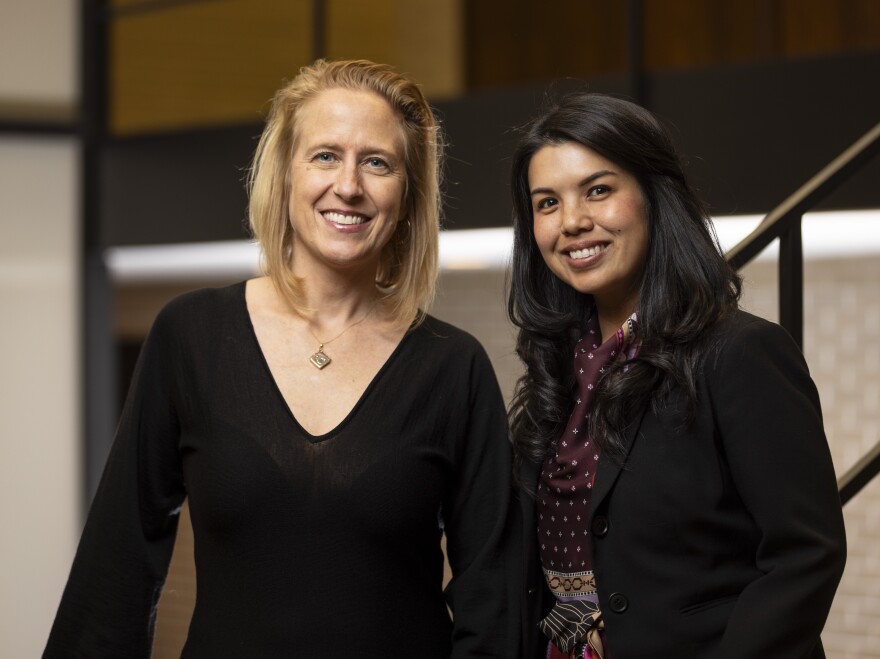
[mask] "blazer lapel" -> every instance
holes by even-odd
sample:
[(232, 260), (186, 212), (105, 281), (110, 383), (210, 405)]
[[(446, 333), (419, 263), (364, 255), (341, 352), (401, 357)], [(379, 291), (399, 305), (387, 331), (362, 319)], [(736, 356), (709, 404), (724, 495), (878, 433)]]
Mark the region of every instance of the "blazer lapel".
[[(647, 409), (639, 414), (627, 428), (624, 437), (624, 457), (620, 462), (609, 458), (604, 454), (600, 454), (590, 507), (590, 521), (601, 503), (611, 490), (621, 471), (621, 462), (625, 462), (631, 451)], [(526, 529), (532, 528), (535, 523), (535, 506), (534, 497), (527, 493), (520, 492), (523, 519)], [(524, 461), (521, 470), (522, 483), (531, 488), (536, 485), (541, 468), (540, 464), (529, 461)], [(531, 538), (526, 538), (526, 549), (532, 545)]]
[(611, 490), (621, 471), (621, 463), (625, 463), (631, 451), (644, 417), (647, 410), (643, 410), (627, 428), (624, 437), (624, 454), (622, 460), (611, 459), (604, 454), (600, 454), (590, 505), (590, 522), (604, 499)]

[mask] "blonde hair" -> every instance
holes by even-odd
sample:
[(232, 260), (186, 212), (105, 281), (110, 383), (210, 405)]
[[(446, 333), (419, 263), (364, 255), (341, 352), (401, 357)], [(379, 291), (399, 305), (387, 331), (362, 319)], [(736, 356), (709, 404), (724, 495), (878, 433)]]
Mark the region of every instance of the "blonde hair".
[(289, 266), (294, 236), (289, 218), (290, 170), (295, 147), (298, 114), (303, 105), (322, 91), (336, 88), (371, 91), (385, 99), (398, 115), (404, 135), (405, 167), (404, 215), (381, 255), (376, 280), (394, 318), (401, 322), (410, 322), (429, 306), (434, 297), (438, 267), (438, 247), (441, 207), (440, 176), (443, 147), (439, 126), (420, 88), (388, 66), (364, 60), (317, 61), (301, 69), (298, 75), (275, 94), (266, 126), (259, 141), (248, 179), (250, 227), (261, 248), (263, 270), (294, 310), (306, 314), (301, 283)]

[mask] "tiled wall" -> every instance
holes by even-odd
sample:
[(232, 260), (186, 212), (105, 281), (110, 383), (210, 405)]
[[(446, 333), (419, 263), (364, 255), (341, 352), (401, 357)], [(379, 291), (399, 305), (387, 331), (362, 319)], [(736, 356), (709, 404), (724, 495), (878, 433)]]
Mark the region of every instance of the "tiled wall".
[[(837, 474), (841, 475), (880, 439), (880, 258), (863, 258), (859, 259), (808, 262), (805, 271), (805, 355), (820, 392), (827, 434)], [(845, 514), (849, 544), (849, 561), (823, 636), (828, 659), (860, 659), (880, 656), (880, 479), (876, 480), (847, 505)], [(514, 334), (504, 314), (504, 273), (444, 273), (440, 294), (432, 313), (471, 332), (483, 343), (493, 361), (504, 394), (508, 400), (521, 369), (514, 351)], [(748, 266), (744, 273), (746, 283), (742, 307), (771, 320), (777, 320), (776, 263), (761, 262)]]

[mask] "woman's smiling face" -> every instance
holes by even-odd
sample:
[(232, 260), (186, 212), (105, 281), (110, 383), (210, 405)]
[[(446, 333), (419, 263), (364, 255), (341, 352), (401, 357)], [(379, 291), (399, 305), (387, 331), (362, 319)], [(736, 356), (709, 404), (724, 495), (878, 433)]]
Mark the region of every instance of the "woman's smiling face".
[(599, 306), (635, 308), (643, 267), (647, 256), (649, 231), (643, 192), (634, 176), (592, 150), (576, 142), (563, 142), (542, 147), (532, 156), (528, 171), (535, 241), (548, 267), (560, 279), (579, 292), (592, 295)]
[(403, 130), (399, 118), (389, 104), (375, 92), (336, 88), (321, 92), (304, 104), (297, 115), (295, 147), (291, 165), (289, 214), (294, 233), (292, 266), (298, 275), (305, 275), (310, 267), (320, 264), (338, 269), (357, 267), (376, 268), (381, 251), (391, 238), (400, 219), (406, 179)]

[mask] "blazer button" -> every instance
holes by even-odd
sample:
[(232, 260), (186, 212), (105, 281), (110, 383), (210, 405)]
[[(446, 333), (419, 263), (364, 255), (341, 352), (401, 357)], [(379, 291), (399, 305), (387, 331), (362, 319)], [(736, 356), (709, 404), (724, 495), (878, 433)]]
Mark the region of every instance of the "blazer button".
[(609, 529), (609, 523), (607, 517), (600, 515), (594, 516), (591, 526), (591, 530), (594, 535), (598, 537), (602, 537), (606, 535)]
[(616, 613), (622, 613), (626, 611), (628, 607), (628, 599), (622, 593), (613, 593), (609, 599), (609, 604), (612, 611)]

